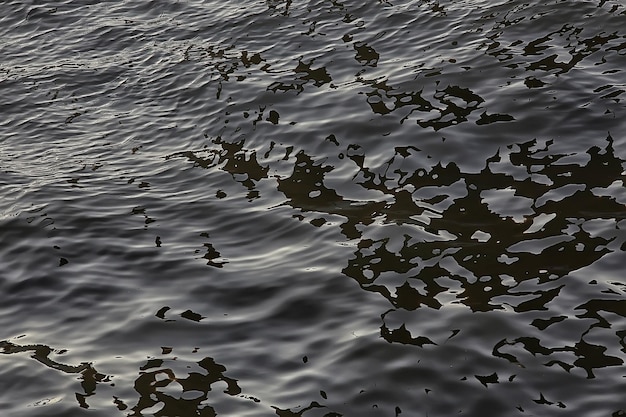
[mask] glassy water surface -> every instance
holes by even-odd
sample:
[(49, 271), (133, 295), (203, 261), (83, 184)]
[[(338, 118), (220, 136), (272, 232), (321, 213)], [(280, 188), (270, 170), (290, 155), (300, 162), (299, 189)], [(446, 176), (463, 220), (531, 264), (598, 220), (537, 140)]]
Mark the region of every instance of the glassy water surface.
[(103, 1), (67, 0), (59, 2), (5, 1), (0, 12), (0, 191), (0, 411), (7, 416), (399, 416), (626, 415), (626, 187), (626, 74), (626, 6), (620, 1), (351, 1)]

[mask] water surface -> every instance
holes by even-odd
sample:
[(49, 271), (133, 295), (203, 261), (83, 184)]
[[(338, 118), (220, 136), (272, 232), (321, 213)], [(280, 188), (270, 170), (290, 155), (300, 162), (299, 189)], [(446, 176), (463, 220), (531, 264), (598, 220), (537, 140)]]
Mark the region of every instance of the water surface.
[(626, 415), (626, 283), (623, 274), (626, 257), (625, 121), (626, 7), (619, 1), (261, 1), (164, 1), (104, 2), (67, 0), (59, 2), (4, 2), (1, 15), (0, 119), (0, 411), (11, 416), (437, 416), (581, 415), (618, 417)]

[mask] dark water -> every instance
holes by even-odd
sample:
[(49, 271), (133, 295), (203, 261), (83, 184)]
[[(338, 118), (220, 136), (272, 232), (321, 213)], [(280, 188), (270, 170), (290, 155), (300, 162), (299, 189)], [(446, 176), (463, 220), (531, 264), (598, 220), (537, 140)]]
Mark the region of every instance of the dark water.
[(624, 416), (626, 412), (626, 166), (626, 6), (620, 1), (232, 1), (3, 1), (0, 10), (0, 382), (0, 413), (7, 416), (453, 416)]

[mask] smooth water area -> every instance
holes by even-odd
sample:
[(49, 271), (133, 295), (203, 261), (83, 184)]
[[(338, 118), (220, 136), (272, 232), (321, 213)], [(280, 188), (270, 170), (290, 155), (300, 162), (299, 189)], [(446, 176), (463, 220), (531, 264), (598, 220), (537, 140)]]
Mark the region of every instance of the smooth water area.
[(626, 76), (626, 5), (621, 1), (542, 0), (538, 1), (422, 0), (112, 1), (66, 0), (57, 2), (4, 1), (0, 13), (0, 414), (13, 417), (64, 416), (302, 416), (557, 416), (626, 416)]

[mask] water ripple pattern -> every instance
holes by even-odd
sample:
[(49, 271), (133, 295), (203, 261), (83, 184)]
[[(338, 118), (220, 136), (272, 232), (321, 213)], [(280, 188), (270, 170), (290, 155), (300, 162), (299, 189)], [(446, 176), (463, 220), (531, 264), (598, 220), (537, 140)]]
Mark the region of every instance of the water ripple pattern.
[(535, 2), (464, 0), (316, 0), (216, 1), (212, 0), (64, 1), (4, 1), (0, 16), (0, 338), (0, 413), (14, 417), (61, 416), (189, 417), (194, 416), (463, 416), (564, 415), (619, 417), (626, 416), (626, 121), (626, 6), (617, 0), (543, 0)]

